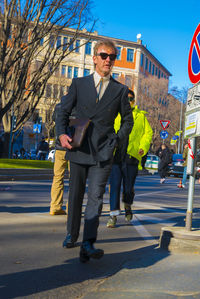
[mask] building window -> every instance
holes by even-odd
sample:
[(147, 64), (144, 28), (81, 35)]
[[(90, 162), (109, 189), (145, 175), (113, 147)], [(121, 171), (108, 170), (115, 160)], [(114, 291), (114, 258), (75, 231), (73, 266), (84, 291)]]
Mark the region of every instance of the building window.
[(54, 46), (54, 36), (52, 34), (50, 37), (49, 43), (51, 48), (55, 47)]
[(68, 66), (68, 71), (67, 76), (68, 78), (72, 78), (72, 67), (70, 66)]
[(61, 70), (61, 76), (66, 76), (66, 65), (62, 65)]
[(57, 41), (56, 45), (57, 49), (60, 49), (61, 45), (61, 36), (58, 36), (57, 39)]
[(87, 44), (86, 42), (85, 49), (85, 54), (90, 55), (91, 55), (91, 50), (92, 44), (93, 43), (89, 42)]
[(63, 50), (64, 52), (67, 48), (68, 44), (68, 37), (64, 37), (63, 40)]
[(145, 70), (149, 69), (148, 68), (148, 58), (146, 56), (145, 66)]
[(117, 80), (119, 78), (119, 74), (117, 73), (112, 73), (112, 77)]
[(88, 76), (90, 74), (90, 70), (88, 69), (84, 69), (84, 76)]
[(117, 55), (116, 60), (121, 60), (121, 47), (117, 47)]
[(74, 67), (74, 78), (77, 78), (78, 76), (78, 67)]
[(44, 38), (41, 38), (40, 41), (40, 46), (43, 46), (44, 42)]
[(158, 74), (158, 78), (160, 78), (161, 73), (159, 69)]
[(154, 75), (155, 69), (155, 65), (153, 63), (152, 68), (152, 75)]
[(73, 44), (73, 38), (70, 38), (69, 45), (70, 43), (69, 48), (70, 49), (68, 50), (73, 51), (73, 47), (74, 49)]
[(55, 70), (55, 76), (59, 76), (60, 74), (59, 65)]
[(149, 73), (151, 73), (151, 61), (149, 61)]
[(56, 84), (54, 85), (53, 86), (53, 98), (57, 98), (58, 96), (58, 85)]
[(157, 77), (158, 73), (158, 68), (156, 67), (155, 74)]
[(144, 61), (144, 55), (145, 54), (141, 53), (141, 59), (140, 63), (141, 67), (143, 67)]
[(80, 52), (80, 40), (76, 40), (76, 47), (75, 52), (78, 53)]
[(133, 58), (134, 50), (132, 49), (127, 49), (127, 61), (129, 62), (133, 62)]
[(65, 87), (64, 86), (60, 86), (60, 97), (62, 97), (63, 96), (65, 91)]
[(52, 87), (51, 84), (47, 84), (46, 89), (46, 96), (47, 98), (51, 98), (51, 91)]

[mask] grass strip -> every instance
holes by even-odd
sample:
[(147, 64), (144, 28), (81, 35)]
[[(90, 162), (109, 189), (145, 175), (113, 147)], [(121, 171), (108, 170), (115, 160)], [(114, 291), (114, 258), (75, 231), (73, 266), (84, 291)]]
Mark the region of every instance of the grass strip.
[(32, 160), (11, 159), (10, 159), (0, 159), (0, 168), (23, 169), (53, 169), (54, 163), (53, 163), (50, 161)]

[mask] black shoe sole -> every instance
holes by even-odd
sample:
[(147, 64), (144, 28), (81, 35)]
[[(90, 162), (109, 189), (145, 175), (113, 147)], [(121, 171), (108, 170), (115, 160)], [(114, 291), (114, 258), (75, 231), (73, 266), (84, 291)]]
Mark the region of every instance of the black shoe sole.
[(67, 249), (72, 248), (73, 248), (77, 245), (74, 243), (66, 243), (66, 245), (63, 241), (63, 248), (69, 248)]
[(91, 259), (89, 258), (97, 259), (101, 259), (103, 257), (104, 253), (104, 251), (100, 249), (98, 250), (90, 255), (89, 255), (85, 252), (82, 250), (80, 252), (80, 262), (85, 263), (89, 261)]

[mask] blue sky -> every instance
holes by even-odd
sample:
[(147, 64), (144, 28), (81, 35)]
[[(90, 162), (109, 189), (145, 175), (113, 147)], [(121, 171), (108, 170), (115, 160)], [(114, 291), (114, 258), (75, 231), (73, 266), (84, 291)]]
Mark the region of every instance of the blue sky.
[(180, 89), (183, 87), (191, 87), (192, 85), (189, 79), (188, 72), (188, 58), (191, 41), (196, 28), (200, 22), (200, 0), (169, 0), (163, 1), (153, 0), (149, 1), (145, 0), (95, 0), (93, 12), (99, 20), (96, 26), (98, 34), (132, 41), (136, 42), (138, 33), (142, 34), (142, 41), (143, 45), (147, 45), (148, 50), (169, 70), (172, 75), (170, 79), (170, 87), (176, 86)]

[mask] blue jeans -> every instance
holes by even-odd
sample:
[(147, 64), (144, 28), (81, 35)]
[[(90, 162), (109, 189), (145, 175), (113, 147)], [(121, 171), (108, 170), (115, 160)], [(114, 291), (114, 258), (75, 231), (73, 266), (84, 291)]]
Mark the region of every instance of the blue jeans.
[(183, 175), (182, 184), (185, 185), (187, 180), (187, 166), (184, 167)]
[[(117, 164), (113, 164), (110, 176), (110, 207), (111, 215), (119, 215), (120, 207), (120, 200), (121, 182), (123, 182), (123, 202), (131, 205), (133, 203), (134, 195), (134, 186), (137, 174), (138, 174), (138, 165), (126, 164), (128, 163), (122, 162), (124, 163)], [(116, 211), (116, 213), (112, 213), (112, 211)]]

